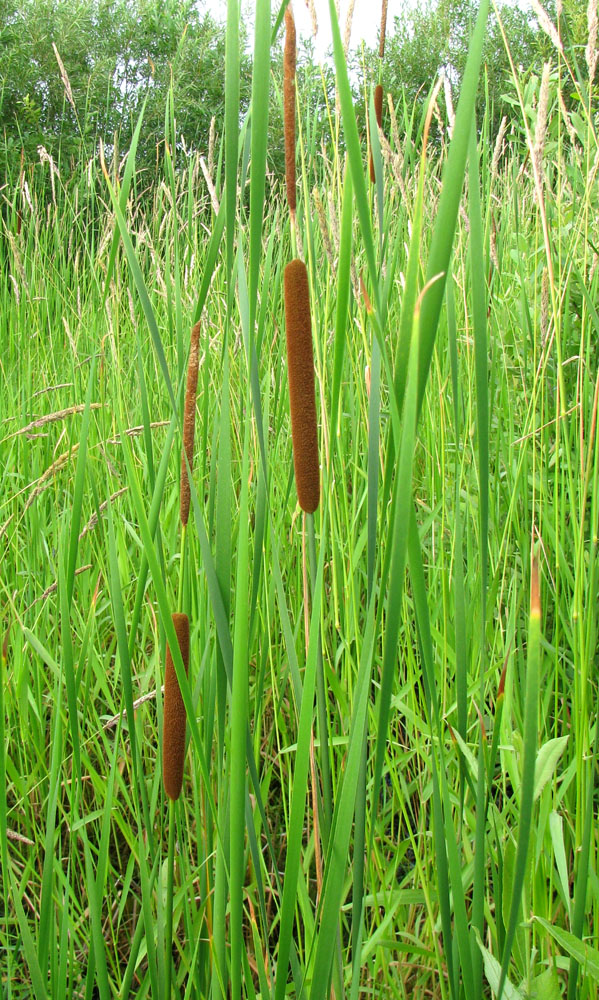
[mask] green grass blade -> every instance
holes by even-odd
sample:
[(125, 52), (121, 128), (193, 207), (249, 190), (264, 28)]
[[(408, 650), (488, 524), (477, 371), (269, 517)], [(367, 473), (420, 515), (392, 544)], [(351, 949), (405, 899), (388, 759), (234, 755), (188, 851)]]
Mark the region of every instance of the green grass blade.
[(235, 609), (234, 616), (235, 626), (233, 650), (233, 670), (231, 708), (230, 815), (230, 927), (231, 997), (236, 1000), (241, 997), (241, 979), (244, 945), (242, 924), (243, 910), (245, 823), (246, 767), (246, 732), (248, 721), (248, 592), (247, 588), (249, 564), (248, 491), (249, 459), (249, 415), (245, 425), (240, 506), (240, 530), (238, 544)]
[(511, 951), (517, 927), (526, 870), (532, 820), (534, 788), (538, 738), (537, 731), (541, 654), (540, 607), (538, 570), (536, 560), (534, 560), (532, 570), (531, 597), (528, 638), (528, 659), (526, 677), (523, 742), (524, 748), (521, 783), (518, 840), (511, 903), (501, 966), (501, 975), (498, 991), (498, 1000), (501, 1000), (502, 989), (507, 975)]
[(225, 59), (225, 190), (226, 220), (227, 273), (229, 280), (233, 270), (237, 198), (237, 182), (239, 127), (240, 76), (239, 69), (239, 0), (227, 0), (227, 13)]
[(419, 367), (418, 411), (421, 411), (429, 372), (445, 286), (445, 279), (448, 272), (465, 170), (476, 96), (489, 5), (488, 0), (481, 0), (469, 48), (467, 61), (460, 89), (460, 95), (452, 138), (442, 180), (442, 190), (429, 253), (426, 274), (427, 281), (441, 275), (423, 302), (421, 316), (422, 342)]

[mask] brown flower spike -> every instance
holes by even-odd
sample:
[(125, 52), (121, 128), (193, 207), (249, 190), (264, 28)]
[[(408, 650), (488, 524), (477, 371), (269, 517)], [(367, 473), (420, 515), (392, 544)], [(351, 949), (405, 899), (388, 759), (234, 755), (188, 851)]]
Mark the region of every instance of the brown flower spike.
[[(377, 124), (382, 129), (383, 86), (379, 84), (375, 87), (374, 100), (374, 105)], [(370, 179), (373, 184), (375, 183), (375, 171), (373, 157), (371, 151), (370, 158)]]
[(295, 84), (296, 62), (296, 28), (290, 3), (285, 12), (285, 19), (286, 31), (284, 53), (284, 121), (286, 190), (288, 205), (291, 212), (295, 213), (296, 205), (295, 148)]
[(190, 485), (187, 465), (187, 461), (191, 472), (193, 468), (194, 442), (197, 387), (199, 363), (199, 347), (200, 321), (192, 328), (190, 352), (188, 366), (183, 425), (183, 446), (181, 458), (180, 499), (180, 519), (183, 526), (187, 525), (189, 516), (190, 502)]
[[(182, 785), (185, 751), (186, 713), (170, 649), (167, 645), (164, 694), (163, 739), (163, 780), (166, 793), (172, 801), (178, 799)], [(188, 673), (189, 659), (189, 624), (188, 615), (181, 613), (173, 613), (172, 618), (186, 674)]]
[(320, 485), (315, 389), (308, 278), (306, 267), (303, 261), (295, 259), (286, 266), (284, 274), (284, 288), (289, 391), (296, 487), (300, 506), (306, 513), (313, 513), (318, 506)]

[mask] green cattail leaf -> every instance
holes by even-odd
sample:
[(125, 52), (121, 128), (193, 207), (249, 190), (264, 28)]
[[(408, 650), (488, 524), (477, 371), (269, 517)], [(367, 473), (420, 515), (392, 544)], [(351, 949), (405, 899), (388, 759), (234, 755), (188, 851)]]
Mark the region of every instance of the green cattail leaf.
[(350, 282), (352, 246), (353, 198), (351, 171), (346, 161), (344, 181), (340, 241), (340, 253), (337, 277), (337, 291), (332, 392), (330, 424), (331, 430), (335, 429), (338, 438), (340, 434), (340, 418), (339, 405), (341, 384), (346, 343), (346, 334), (350, 293)]
[(266, 170), (266, 156), (268, 129), (270, 68), (270, 0), (256, 0), (255, 11), (256, 20), (254, 50), (254, 67), (252, 77), (251, 120), (251, 146), (249, 268), (250, 342), (253, 343), (260, 265), (262, 254), (262, 233), (264, 209)]
[(125, 250), (128, 263), (150, 332), (158, 360), (166, 385), (172, 407), (176, 410), (176, 401), (162, 343), (157, 320), (133, 245), (124, 216), (107, 174), (105, 174), (105, 181), (108, 188), (119, 231)]
[(376, 313), (380, 315), (380, 307), (378, 281), (378, 275), (367, 190), (364, 176), (362, 154), (353, 104), (353, 100), (334, 0), (329, 0), (329, 7), (333, 40), (333, 49), (337, 82), (349, 163), (351, 171), (358, 215), (374, 296)]
[[(132, 181), (135, 174), (135, 162), (137, 149), (147, 101), (147, 97), (143, 103), (131, 141), (125, 164), (125, 169), (119, 195), (120, 212), (125, 213)], [(119, 241), (119, 230), (115, 229), (112, 241), (104, 285), (104, 290), (102, 300), (102, 308), (105, 306), (114, 269)]]
[(442, 190), (429, 253), (426, 274), (427, 282), (439, 274), (443, 276), (433, 287), (423, 303), (421, 316), (422, 344), (419, 366), (419, 380), (418, 411), (421, 411), (426, 387), (445, 287), (445, 278), (448, 273), (471, 133), (483, 46), (490, 0), (481, 0), (468, 51), (468, 55), (461, 86), (452, 138), (442, 180)]
[(291, 796), (291, 808), (288, 827), (288, 837), (284, 876), (282, 881), (283, 891), (279, 922), (279, 945), (275, 981), (275, 1000), (284, 1000), (287, 988), (287, 976), (292, 939), (294, 914), (297, 901), (300, 865), (308, 784), (310, 753), (310, 741), (312, 729), (319, 640), (319, 624), (321, 609), (325, 546), (322, 539), (317, 572), (313, 587), (308, 649), (301, 700), (296, 753)]
[(226, 222), (227, 272), (229, 280), (233, 270), (237, 199), (237, 179), (239, 136), (239, 113), (240, 91), (239, 54), (239, 0), (227, 0), (227, 11), (225, 58), (225, 188)]
[(231, 989), (231, 1000), (238, 1000), (241, 996), (241, 976), (242, 960), (245, 949), (243, 937), (243, 887), (245, 875), (244, 855), (245, 837), (246, 757), (246, 732), (249, 720), (248, 703), (248, 604), (249, 536), (248, 484), (249, 468), (249, 437), (250, 421), (247, 415), (245, 425), (239, 518), (240, 530), (237, 549), (236, 594), (234, 618), (235, 624), (233, 651), (233, 672), (231, 696), (230, 827), (230, 881), (229, 886)]
[(531, 602), (528, 633), (528, 660), (526, 674), (523, 739), (524, 751), (523, 757), (517, 847), (511, 902), (501, 966), (501, 974), (498, 990), (498, 1000), (500, 1000), (507, 974), (510, 957), (518, 922), (525, 876), (532, 820), (537, 750), (537, 727), (541, 655), (541, 640), (538, 571), (536, 560), (533, 560), (532, 571)]
[(23, 944), (23, 948), (30, 978), (36, 1000), (47, 1000), (47, 995), (44, 978), (39, 965), (36, 953), (34, 941), (21, 903), (22, 892), (16, 884), (10, 863), (4, 871), (4, 875), (8, 878), (12, 895), (12, 901), (17, 917), (17, 921)]
[(345, 883), (345, 873), (354, 812), (363, 742), (366, 725), (374, 639), (374, 600), (370, 601), (367, 617), (359, 670), (354, 693), (354, 700), (348, 749), (340, 787), (338, 792), (325, 865), (317, 934), (312, 983), (311, 1000), (323, 1000), (328, 994), (328, 986), (336, 936)]

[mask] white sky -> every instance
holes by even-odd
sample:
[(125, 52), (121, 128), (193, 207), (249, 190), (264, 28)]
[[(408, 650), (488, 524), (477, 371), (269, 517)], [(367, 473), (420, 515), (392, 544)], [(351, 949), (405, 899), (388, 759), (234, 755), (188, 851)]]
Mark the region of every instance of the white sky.
[[(376, 45), (381, 16), (382, 0), (354, 0), (354, 9), (350, 44), (352, 48), (358, 46), (363, 38), (368, 46)], [(316, 40), (316, 56), (320, 59), (332, 42), (329, 11), (329, 0), (314, 0), (318, 24), (318, 34)], [(296, 26), (299, 35), (306, 38), (310, 37), (312, 30), (311, 20), (307, 5), (307, 0), (292, 0)], [(206, 7), (216, 17), (224, 21), (226, 17), (226, 0), (206, 0)], [(400, 5), (399, 0), (388, 0), (387, 35), (391, 33), (394, 15), (399, 14)], [(254, 0), (242, 0), (242, 15), (248, 24), (253, 22)], [(347, 12), (350, 0), (340, 0), (340, 23), (342, 38), (344, 35)], [(278, 10), (278, 2), (272, 0), (271, 6), (273, 11)]]

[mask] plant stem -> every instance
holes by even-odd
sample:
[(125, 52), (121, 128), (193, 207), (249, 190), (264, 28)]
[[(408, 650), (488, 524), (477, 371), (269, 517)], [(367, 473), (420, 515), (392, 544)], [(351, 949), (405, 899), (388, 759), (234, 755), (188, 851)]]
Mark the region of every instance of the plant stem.
[(169, 834), (168, 841), (167, 881), (166, 922), (165, 946), (166, 950), (165, 960), (166, 976), (166, 985), (165, 994), (166, 1000), (170, 1000), (171, 996), (172, 964), (173, 920), (173, 895), (174, 873), (175, 827), (175, 801), (169, 798), (168, 817)]

